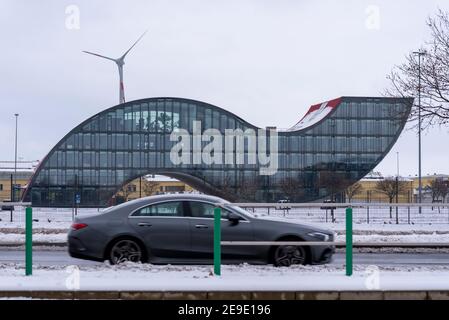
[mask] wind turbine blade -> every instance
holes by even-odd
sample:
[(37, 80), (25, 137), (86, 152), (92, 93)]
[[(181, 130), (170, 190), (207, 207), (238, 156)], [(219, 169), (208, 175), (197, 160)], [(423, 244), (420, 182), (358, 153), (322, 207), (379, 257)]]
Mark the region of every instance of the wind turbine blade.
[(131, 50), (141, 39), (147, 32), (149, 30), (146, 30), (135, 42), (123, 55), (124, 56), (120, 57), (120, 59), (124, 59), (125, 57)]
[(116, 61), (116, 59), (115, 59), (101, 55), (91, 52), (87, 51), (82, 51), (82, 52), (93, 55), (99, 57), (114, 61), (115, 63)]

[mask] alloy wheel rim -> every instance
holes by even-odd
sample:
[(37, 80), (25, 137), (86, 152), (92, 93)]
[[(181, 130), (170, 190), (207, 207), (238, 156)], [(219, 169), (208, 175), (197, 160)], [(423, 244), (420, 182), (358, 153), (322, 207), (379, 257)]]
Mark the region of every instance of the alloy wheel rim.
[(275, 261), (277, 266), (285, 266), (287, 267), (291, 265), (300, 265), (304, 264), (305, 260), (304, 248), (303, 250), (302, 248), (295, 246), (281, 246), (276, 249), (275, 256)]
[(111, 261), (115, 264), (119, 264), (125, 262), (141, 262), (142, 253), (139, 245), (135, 242), (131, 240), (120, 240), (115, 244), (111, 250)]

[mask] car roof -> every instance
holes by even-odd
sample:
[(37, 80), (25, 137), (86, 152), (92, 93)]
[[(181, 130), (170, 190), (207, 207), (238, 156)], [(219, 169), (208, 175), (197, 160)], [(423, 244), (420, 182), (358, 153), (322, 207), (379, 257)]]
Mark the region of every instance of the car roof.
[(206, 195), (202, 194), (166, 194), (162, 195), (157, 195), (145, 197), (133, 200), (118, 205), (122, 207), (129, 206), (137, 206), (154, 203), (154, 202), (180, 200), (190, 200), (205, 201), (215, 203), (230, 203), (226, 200), (215, 196)]

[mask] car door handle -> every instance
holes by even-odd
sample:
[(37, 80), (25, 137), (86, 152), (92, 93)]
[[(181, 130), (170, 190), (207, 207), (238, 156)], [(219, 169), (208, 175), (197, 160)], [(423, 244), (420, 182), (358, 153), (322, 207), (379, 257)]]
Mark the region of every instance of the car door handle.
[(138, 226), (145, 227), (150, 227), (153, 225), (149, 223), (138, 223)]
[(196, 227), (194, 228), (204, 229), (208, 228), (208, 226), (203, 224), (198, 224), (194, 226)]

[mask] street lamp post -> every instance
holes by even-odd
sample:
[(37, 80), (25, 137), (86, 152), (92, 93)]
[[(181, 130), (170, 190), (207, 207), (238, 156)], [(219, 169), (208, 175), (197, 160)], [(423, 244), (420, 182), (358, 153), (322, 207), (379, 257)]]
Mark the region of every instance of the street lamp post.
[[(397, 153), (397, 167), (396, 184), (396, 203), (398, 203), (399, 197), (399, 152), (395, 152)], [(396, 224), (398, 224), (398, 206), (396, 206)]]
[[(418, 154), (419, 152), (418, 159), (418, 202), (421, 203), (422, 201), (422, 186), (421, 163), (421, 57), (425, 56), (426, 52), (420, 50), (420, 51), (413, 52), (413, 54), (418, 56)], [(422, 213), (422, 209), (423, 208), (419, 207), (419, 213)]]
[(139, 181), (139, 198), (142, 198), (142, 176), (140, 176)]
[(13, 202), (15, 201), (16, 193), (17, 177), (17, 142), (18, 124), (18, 118), (19, 114), (17, 113), (14, 114), (15, 118), (15, 151), (14, 170), (14, 179), (13, 184), (11, 187), (13, 191), (12, 194), (13, 195), (11, 201)]

